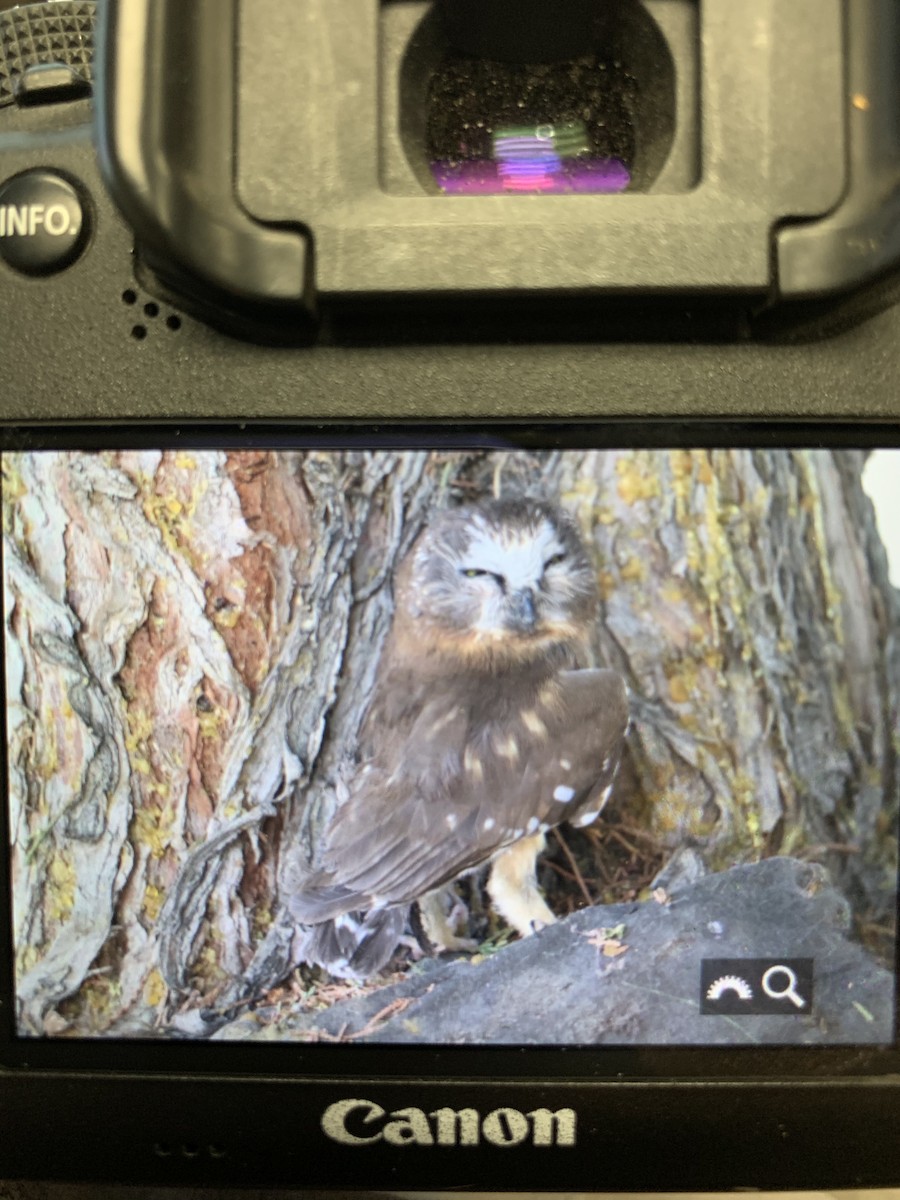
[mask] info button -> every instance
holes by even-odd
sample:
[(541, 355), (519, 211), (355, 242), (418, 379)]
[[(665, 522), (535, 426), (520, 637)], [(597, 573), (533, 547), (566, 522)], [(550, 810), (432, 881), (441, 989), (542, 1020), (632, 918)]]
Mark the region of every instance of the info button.
[(14, 269), (28, 275), (45, 275), (59, 271), (70, 265), (80, 254), (87, 240), (88, 222), (86, 207), (74, 185), (53, 171), (42, 169), (19, 174), (0, 185), (0, 257)]

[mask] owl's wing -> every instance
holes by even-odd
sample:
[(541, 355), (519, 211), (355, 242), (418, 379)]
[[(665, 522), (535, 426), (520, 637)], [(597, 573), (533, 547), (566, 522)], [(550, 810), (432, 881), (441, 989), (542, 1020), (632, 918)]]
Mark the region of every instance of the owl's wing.
[[(444, 717), (439, 728), (427, 710), (408, 732), (411, 770), (363, 767), (325, 837), (320, 873), (288, 903), (296, 919), (310, 923), (330, 919), (348, 911), (408, 903), (489, 860), (496, 852), (523, 837), (567, 820), (581, 820), (611, 787), (628, 718), (626, 693), (621, 678), (610, 670), (562, 672), (545, 701), (528, 697), (502, 721), (472, 729), (463, 709)], [(425, 760), (434, 765), (430, 783), (420, 764)]]
[[(608, 801), (620, 762), (630, 717), (626, 687), (620, 676), (612, 671), (598, 669), (566, 672), (563, 677), (572, 728), (578, 731), (572, 739), (564, 730), (560, 740), (560, 752), (555, 760), (577, 761), (581, 757), (585, 776), (590, 775), (592, 765), (577, 748), (577, 738), (591, 724), (599, 719), (594, 741), (600, 760), (593, 760), (594, 779), (584, 792), (580, 792), (570, 801), (560, 801), (557, 791), (566, 786), (564, 778), (554, 789), (556, 804), (549, 814), (548, 824), (553, 825), (567, 821), (579, 826), (591, 825)], [(574, 756), (567, 758), (564, 745), (570, 745)]]

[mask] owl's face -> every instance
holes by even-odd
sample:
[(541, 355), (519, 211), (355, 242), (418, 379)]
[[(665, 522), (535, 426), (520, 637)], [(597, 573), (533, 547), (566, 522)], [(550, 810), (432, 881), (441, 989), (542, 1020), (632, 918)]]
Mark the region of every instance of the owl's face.
[(573, 523), (563, 514), (547, 504), (517, 499), (444, 512), (422, 534), (412, 554), (412, 567), (404, 593), (408, 614), (433, 638), (437, 637), (451, 651), (498, 667), (539, 657), (556, 647), (571, 646), (583, 641), (595, 616), (597, 600), (596, 580)]

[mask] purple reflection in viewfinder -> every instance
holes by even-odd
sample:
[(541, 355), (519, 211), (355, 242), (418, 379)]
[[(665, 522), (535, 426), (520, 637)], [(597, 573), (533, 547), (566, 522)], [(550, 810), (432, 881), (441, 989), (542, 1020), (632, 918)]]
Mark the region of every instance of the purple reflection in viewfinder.
[(547, 164), (541, 163), (542, 169), (524, 179), (502, 169), (500, 163), (487, 161), (473, 161), (457, 163), (438, 161), (431, 164), (432, 173), (441, 191), (451, 195), (493, 195), (524, 191), (543, 194), (609, 194), (624, 191), (629, 185), (631, 177), (627, 167), (618, 159), (561, 162), (561, 169), (546, 170)]

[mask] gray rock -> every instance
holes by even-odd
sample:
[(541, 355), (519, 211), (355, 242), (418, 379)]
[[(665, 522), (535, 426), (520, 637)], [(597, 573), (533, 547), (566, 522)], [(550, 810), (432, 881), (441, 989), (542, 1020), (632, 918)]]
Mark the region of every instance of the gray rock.
[[(321, 1036), (370, 1042), (460, 1044), (769, 1044), (888, 1043), (893, 1037), (893, 977), (860, 945), (849, 940), (850, 909), (821, 867), (776, 857), (703, 878), (683, 888), (667, 905), (658, 901), (586, 908), (529, 938), (512, 944), (484, 959), (431, 960), (416, 967), (404, 981), (310, 1014), (246, 1013), (216, 1034), (217, 1040), (256, 1038), (306, 1041)], [(814, 1010), (811, 1014), (751, 1016), (700, 1015), (700, 968), (703, 958), (767, 958), (774, 957), (814, 959)], [(596, 931), (623, 926), (619, 941), (628, 948), (612, 958), (605, 954)]]

